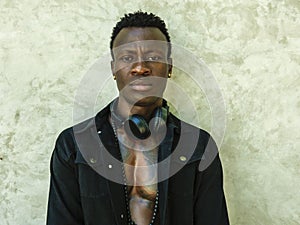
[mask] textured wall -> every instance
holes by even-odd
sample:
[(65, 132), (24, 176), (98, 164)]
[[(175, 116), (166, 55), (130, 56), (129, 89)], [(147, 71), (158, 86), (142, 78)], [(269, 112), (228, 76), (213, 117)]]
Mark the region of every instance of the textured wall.
[[(227, 130), (221, 150), (225, 176), (225, 187), (231, 221), (233, 225), (300, 225), (300, 197), (299, 192), (300, 146), (299, 123), (300, 107), (299, 97), (300, 51), (300, 0), (273, 1), (269, 0), (217, 0), (209, 1), (153, 0), (124, 2), (120, 0), (78, 0), (25, 0), (21, 1), (1, 0), (0, 5), (0, 159), (0, 216), (1, 224), (44, 224), (49, 181), (49, 160), (57, 134), (66, 127), (72, 125), (72, 110), (75, 91), (83, 75), (98, 57), (107, 52), (111, 29), (119, 17), (125, 12), (139, 9), (152, 11), (166, 20), (173, 41), (185, 47), (204, 60), (215, 75), (223, 92), (226, 104)], [(201, 107), (202, 97), (196, 105), (205, 119), (209, 114), (206, 107)], [(201, 127), (208, 127), (209, 123), (205, 122), (200, 120)], [(181, 80), (174, 73), (174, 81)], [(188, 82), (182, 80), (181, 84), (188, 86)], [(197, 93), (195, 88), (192, 92)]]

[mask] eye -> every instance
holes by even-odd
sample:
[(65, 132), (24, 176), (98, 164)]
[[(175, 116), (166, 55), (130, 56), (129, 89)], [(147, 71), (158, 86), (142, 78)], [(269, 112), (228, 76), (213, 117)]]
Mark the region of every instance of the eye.
[(126, 56), (123, 56), (119, 59), (122, 59), (120, 60), (126, 63), (132, 62), (133, 61), (133, 57), (129, 55), (124, 55)]
[(156, 56), (148, 56), (146, 59), (146, 61), (159, 61), (161, 58), (162, 57)]

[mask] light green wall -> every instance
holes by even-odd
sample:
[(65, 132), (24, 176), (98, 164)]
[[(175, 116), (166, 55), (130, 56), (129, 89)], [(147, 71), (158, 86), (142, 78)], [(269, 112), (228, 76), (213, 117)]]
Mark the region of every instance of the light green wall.
[[(267, 0), (216, 0), (210, 1), (182, 0), (149, 0), (145, 1), (89, 0), (80, 1), (62, 0), (26, 0), (22, 1), (0, 0), (0, 141), (0, 212), (1, 224), (44, 224), (49, 181), (49, 161), (55, 139), (59, 132), (72, 124), (72, 114), (74, 95), (82, 77), (95, 60), (107, 52), (112, 27), (123, 13), (139, 9), (151, 11), (162, 17), (167, 23), (173, 42), (186, 48), (205, 61), (215, 76), (223, 92), (226, 105), (227, 128), (221, 151), (225, 177), (225, 188), (231, 223), (235, 225), (293, 225), (300, 224), (300, 197), (299, 192), (300, 180), (299, 173), (300, 165), (299, 126), (300, 104), (299, 100), (300, 48), (300, 2), (296, 0), (275, 1)], [(197, 107), (205, 119), (208, 114), (207, 107), (200, 107), (203, 98), (194, 93), (195, 99), (200, 98)], [(174, 73), (174, 81), (180, 82), (188, 87), (188, 82), (183, 80)], [(208, 120), (200, 120), (200, 126), (205, 128), (209, 126)]]

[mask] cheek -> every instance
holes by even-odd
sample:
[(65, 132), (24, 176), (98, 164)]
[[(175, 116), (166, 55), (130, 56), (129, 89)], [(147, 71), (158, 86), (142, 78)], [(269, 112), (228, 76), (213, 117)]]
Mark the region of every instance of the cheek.
[(118, 74), (118, 73), (122, 74), (126, 73), (125, 74), (129, 72), (131, 70), (131, 66), (130, 64), (120, 63), (116, 63), (114, 69), (115, 73)]
[(117, 87), (120, 92), (124, 87), (125, 86), (123, 82), (119, 80), (117, 80)]
[(125, 78), (129, 77), (127, 75), (120, 72), (116, 74), (116, 81), (118, 89), (118, 90), (122, 90), (129, 82), (129, 80)]
[(163, 65), (158, 66), (153, 69), (153, 71), (155, 71), (157, 75), (158, 75), (162, 77), (166, 77), (168, 74), (169, 69), (167, 68), (169, 68), (167, 64), (163, 64)]

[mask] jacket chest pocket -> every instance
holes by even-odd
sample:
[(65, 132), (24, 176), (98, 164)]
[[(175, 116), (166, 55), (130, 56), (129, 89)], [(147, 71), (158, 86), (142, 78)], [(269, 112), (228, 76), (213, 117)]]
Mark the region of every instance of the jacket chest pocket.
[(194, 188), (195, 172), (193, 164), (186, 164), (180, 171), (170, 178), (169, 182), (168, 201), (168, 213), (169, 224), (176, 225), (183, 225), (181, 224), (189, 225), (193, 225), (193, 209), (194, 203), (193, 198)]
[(85, 224), (90, 225), (104, 224), (108, 224), (115, 225), (116, 223), (111, 203), (111, 198), (109, 194), (108, 180), (99, 174), (99, 169), (101, 169), (102, 164), (93, 163), (91, 162), (87, 163), (85, 159), (79, 154), (75, 161), (75, 163), (77, 168), (78, 180), (81, 198), (81, 202), (83, 211)]
[(179, 197), (192, 197), (193, 195), (194, 190), (195, 172), (195, 164), (193, 163), (189, 163), (191, 164), (187, 164), (180, 170), (174, 175), (170, 178), (169, 183), (169, 194), (170, 196)]
[(77, 167), (78, 181), (80, 189), (80, 193), (81, 197), (88, 198), (92, 198), (109, 197), (108, 194), (107, 180), (98, 173), (99, 170), (102, 165), (98, 164), (92, 165), (91, 162), (87, 163), (85, 159), (80, 155), (76, 157), (75, 163)]

